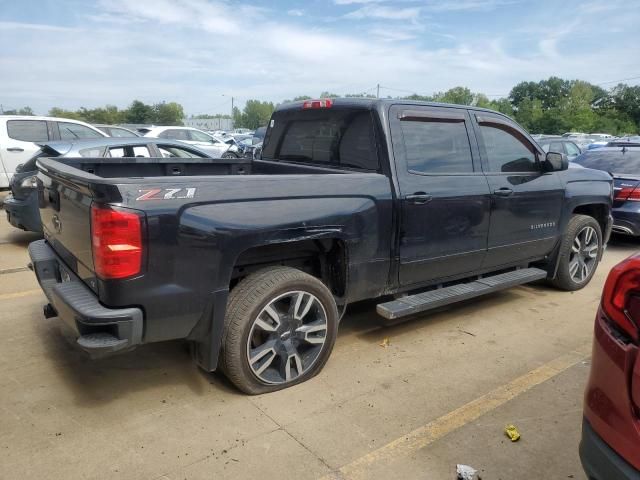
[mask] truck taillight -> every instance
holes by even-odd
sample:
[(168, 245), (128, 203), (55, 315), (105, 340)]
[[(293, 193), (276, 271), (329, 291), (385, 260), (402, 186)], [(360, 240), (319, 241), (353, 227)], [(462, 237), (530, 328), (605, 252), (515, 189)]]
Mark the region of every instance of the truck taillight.
[(129, 277), (137, 274), (141, 271), (143, 250), (142, 239), (142, 229), (141, 214), (129, 210), (104, 206), (93, 204), (91, 208), (91, 225), (92, 249), (95, 272), (98, 277), (104, 279), (119, 279)]
[(640, 253), (628, 258), (614, 267), (610, 272), (605, 284), (602, 300), (602, 308), (609, 319), (635, 342), (639, 339), (638, 321), (640, 321)]
[(313, 109), (330, 108), (334, 102), (330, 99), (320, 99), (318, 100), (308, 100), (303, 102), (302, 109)]

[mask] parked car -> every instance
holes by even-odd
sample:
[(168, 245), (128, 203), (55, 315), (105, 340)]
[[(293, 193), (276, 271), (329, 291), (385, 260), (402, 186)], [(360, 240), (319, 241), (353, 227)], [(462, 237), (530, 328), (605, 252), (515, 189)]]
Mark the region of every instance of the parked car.
[(261, 142), (264, 140), (267, 128), (268, 127), (260, 127), (255, 130), (255, 131), (253, 135), (253, 144), (256, 144)]
[(584, 415), (580, 448), (580, 458), (586, 474), (590, 480), (640, 480), (640, 263), (640, 253), (628, 258), (613, 268), (606, 280), (601, 302), (596, 316), (590, 374), (584, 398)]
[(235, 128), (231, 133), (235, 135), (237, 134), (240, 135), (252, 134), (255, 133), (251, 130), (247, 128)]
[(11, 193), (5, 198), (4, 207), (9, 223), (15, 227), (28, 231), (42, 232), (36, 188), (36, 177), (37, 172), (36, 161), (40, 158), (53, 158), (64, 157), (68, 158), (91, 157), (97, 157), (120, 158), (124, 157), (149, 158), (157, 157), (164, 158), (209, 158), (208, 154), (198, 149), (177, 141), (137, 137), (124, 140), (120, 138), (104, 138), (89, 140), (59, 141), (40, 144), (37, 152), (27, 162), (18, 166), (10, 184)]
[(569, 160), (570, 161), (574, 160), (577, 156), (581, 154), (581, 150), (576, 143), (565, 138), (552, 136), (538, 138), (537, 141), (545, 153), (550, 151), (565, 154), (566, 154)]
[(99, 138), (108, 137), (105, 133), (86, 123), (69, 119), (51, 117), (0, 115), (0, 189), (7, 189), (17, 166), (25, 162), (35, 154), (40, 147), (35, 143), (59, 140), (66, 140), (82, 138)]
[(317, 374), (326, 363), (335, 341), (340, 318), (349, 303), (381, 297), (376, 312), (391, 323), (455, 302), (544, 278), (562, 290), (578, 290), (589, 283), (601, 258), (611, 227), (612, 178), (606, 173), (584, 168), (569, 169), (566, 155), (542, 151), (520, 126), (503, 114), (479, 108), (397, 100), (357, 99), (325, 99), (283, 104), (273, 114), (264, 141), (261, 160), (205, 162), (201, 159), (162, 159), (150, 164), (124, 159), (117, 164), (101, 158), (39, 159), (38, 183), (45, 240), (31, 243), (29, 251), (34, 270), (49, 302), (44, 313), (58, 316), (76, 332), (77, 345), (94, 357), (116, 354), (141, 344), (179, 338), (191, 341), (194, 360), (206, 371), (221, 368), (237, 387), (250, 394), (270, 392), (302, 382)]
[(149, 129), (144, 135), (146, 137), (152, 137), (177, 140), (193, 145), (209, 153), (214, 157), (219, 158), (239, 158), (239, 153), (236, 145), (230, 144), (203, 131), (189, 127), (166, 126), (164, 127), (154, 127)]
[(96, 124), (95, 127), (104, 132), (111, 137), (132, 138), (141, 136), (140, 134), (133, 131), (127, 128), (119, 126), (112, 125), (108, 125)]
[(614, 221), (613, 226), (613, 231), (618, 233), (636, 236), (640, 236), (640, 144), (634, 144), (627, 142), (620, 142), (614, 141), (603, 147), (587, 151), (575, 159), (573, 163), (580, 166), (604, 171), (610, 173), (614, 180), (614, 196), (612, 213)]

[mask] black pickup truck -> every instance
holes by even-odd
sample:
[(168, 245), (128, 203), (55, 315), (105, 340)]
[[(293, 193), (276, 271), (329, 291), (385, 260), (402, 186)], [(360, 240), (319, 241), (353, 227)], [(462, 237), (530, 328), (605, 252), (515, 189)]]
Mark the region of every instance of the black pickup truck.
[(521, 127), (502, 114), (477, 108), (392, 100), (335, 99), (299, 102), (280, 106), (271, 118), (260, 160), (154, 159), (39, 159), (39, 206), (46, 239), (29, 245), (32, 266), (50, 303), (45, 306), (45, 316), (58, 316), (75, 331), (78, 345), (95, 357), (125, 351), (140, 344), (175, 339), (188, 339), (196, 362), (208, 372), (220, 368), (241, 390), (252, 394), (272, 391), (304, 381), (321, 371), (335, 343), (339, 321), (349, 303), (379, 297), (378, 315), (390, 322), (511, 286), (544, 279), (564, 290), (582, 289), (592, 278), (611, 231), (612, 179), (607, 173), (588, 169), (568, 169), (566, 156), (544, 152)]

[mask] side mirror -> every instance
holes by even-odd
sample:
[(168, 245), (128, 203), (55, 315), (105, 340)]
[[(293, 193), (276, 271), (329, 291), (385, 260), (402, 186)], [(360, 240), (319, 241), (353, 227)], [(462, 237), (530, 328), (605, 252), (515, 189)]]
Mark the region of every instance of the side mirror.
[(565, 154), (554, 152), (547, 152), (545, 158), (545, 170), (548, 172), (563, 171), (568, 169), (568, 164), (569, 164), (567, 156)]

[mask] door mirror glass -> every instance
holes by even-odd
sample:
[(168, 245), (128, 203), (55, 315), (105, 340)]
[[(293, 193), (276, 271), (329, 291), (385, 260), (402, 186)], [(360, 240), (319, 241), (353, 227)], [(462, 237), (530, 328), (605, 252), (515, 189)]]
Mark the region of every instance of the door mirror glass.
[(545, 169), (550, 172), (568, 170), (568, 160), (566, 155), (561, 153), (553, 152), (547, 152), (545, 158)]

